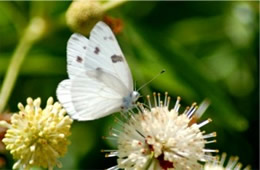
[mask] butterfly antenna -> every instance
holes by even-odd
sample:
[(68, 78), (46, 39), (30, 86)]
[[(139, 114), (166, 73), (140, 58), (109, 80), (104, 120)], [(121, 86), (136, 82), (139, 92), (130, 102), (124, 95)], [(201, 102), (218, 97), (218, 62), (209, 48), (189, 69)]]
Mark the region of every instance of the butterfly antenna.
[(154, 80), (159, 76), (165, 72), (167, 70), (164, 69), (154, 77), (149, 81), (142, 85), (137, 91), (139, 91), (144, 87), (150, 83)]

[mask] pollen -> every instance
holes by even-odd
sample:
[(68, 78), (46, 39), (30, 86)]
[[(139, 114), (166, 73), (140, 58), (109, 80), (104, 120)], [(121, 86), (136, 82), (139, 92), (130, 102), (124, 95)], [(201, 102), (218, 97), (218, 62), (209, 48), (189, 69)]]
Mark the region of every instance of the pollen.
[(40, 97), (34, 100), (31, 98), (27, 98), (27, 105), (25, 106), (20, 103), (18, 104), (19, 112), (14, 114), (11, 118), (11, 123), (9, 124), (6, 122), (1, 121), (0, 125), (8, 128), (7, 132), (2, 142), (6, 145), (6, 149), (9, 150), (16, 162), (13, 166), (13, 169), (21, 168), (24, 169), (29, 169), (34, 166), (39, 166), (45, 168), (52, 169), (56, 166), (60, 168), (63, 165), (56, 159), (62, 156), (67, 152), (67, 147), (70, 142), (67, 138), (70, 134), (70, 128), (73, 121), (70, 117), (65, 115), (66, 113), (59, 102), (54, 102), (51, 96), (47, 101), (47, 106), (43, 109), (40, 107), (41, 101)]

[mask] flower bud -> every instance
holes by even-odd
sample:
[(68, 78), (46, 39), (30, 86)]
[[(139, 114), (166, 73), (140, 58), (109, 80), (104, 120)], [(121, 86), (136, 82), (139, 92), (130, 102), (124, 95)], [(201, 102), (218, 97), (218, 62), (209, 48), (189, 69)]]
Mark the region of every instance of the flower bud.
[(76, 1), (72, 2), (72, 3), (67, 11), (66, 16), (66, 20), (68, 25), (73, 31), (78, 32), (85, 35), (88, 35), (90, 31), (97, 22), (102, 19), (103, 15), (103, 9), (100, 3), (100, 2), (93, 0), (86, 0), (82, 1)]

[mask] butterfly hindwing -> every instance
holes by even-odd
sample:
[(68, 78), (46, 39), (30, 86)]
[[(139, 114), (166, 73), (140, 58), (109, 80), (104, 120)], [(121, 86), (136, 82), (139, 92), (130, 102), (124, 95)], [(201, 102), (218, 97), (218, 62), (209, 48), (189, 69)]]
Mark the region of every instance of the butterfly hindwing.
[(114, 112), (120, 111), (120, 108), (122, 105), (124, 94), (125, 88), (121, 81), (114, 76), (108, 73), (97, 70), (92, 71), (84, 72), (76, 77), (71, 83), (71, 96), (72, 102), (76, 112), (72, 117), (79, 120), (91, 120), (103, 117)]
[(70, 115), (75, 115), (76, 113), (76, 111), (73, 104), (71, 96), (71, 81), (70, 79), (66, 79), (59, 83), (58, 87), (56, 91), (58, 100), (60, 101), (63, 106)]

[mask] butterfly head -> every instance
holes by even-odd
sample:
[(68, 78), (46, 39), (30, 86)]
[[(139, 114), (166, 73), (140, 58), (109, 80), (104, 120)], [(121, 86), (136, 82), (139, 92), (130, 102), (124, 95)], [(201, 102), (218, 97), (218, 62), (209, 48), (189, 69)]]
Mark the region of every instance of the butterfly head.
[(134, 107), (134, 106), (136, 102), (140, 96), (140, 93), (136, 91), (131, 92), (128, 96), (127, 96), (123, 98), (123, 105), (121, 107), (122, 110), (126, 111)]
[(132, 98), (132, 102), (135, 103), (138, 99), (140, 97), (140, 93), (136, 91), (133, 91), (131, 94)]

